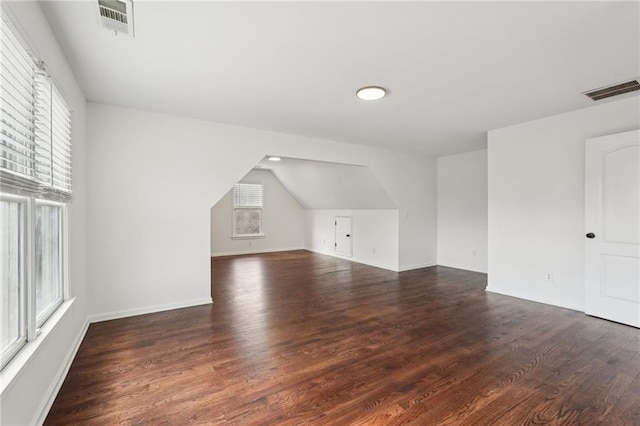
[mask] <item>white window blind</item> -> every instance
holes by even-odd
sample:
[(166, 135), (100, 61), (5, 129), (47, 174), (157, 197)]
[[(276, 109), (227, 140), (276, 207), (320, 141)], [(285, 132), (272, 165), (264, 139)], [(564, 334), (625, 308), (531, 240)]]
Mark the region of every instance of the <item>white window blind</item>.
[(35, 172), (36, 178), (40, 183), (50, 186), (52, 182), (51, 175), (52, 171), (51, 156), (51, 85), (48, 79), (44, 73), (38, 71), (35, 76), (34, 83), (36, 107), (34, 110), (35, 134), (36, 149), (35, 150), (36, 168)]
[(0, 92), (0, 108), (1, 112), (0, 125), (0, 181), (3, 191), (34, 196), (67, 203), (71, 197), (71, 113), (39, 61), (35, 60), (18, 37), (7, 17), (3, 15), (1, 20), (2, 28), (2, 64), (0, 70), (1, 87)]
[(2, 49), (0, 97), (2, 115), (0, 122), (2, 126), (1, 131), (0, 157), (2, 170), (30, 180), (35, 178), (35, 159), (33, 155), (35, 148), (34, 109), (35, 101), (33, 88), (35, 75), (34, 63), (8, 26), (3, 15), (2, 24)]
[(262, 184), (237, 183), (234, 187), (234, 208), (259, 208), (263, 207), (263, 188)]
[(233, 195), (233, 238), (240, 238), (263, 237), (262, 224), (263, 192), (263, 185), (259, 183), (239, 183), (234, 186)]
[(52, 161), (52, 186), (57, 190), (70, 193), (72, 189), (71, 170), (72, 165), (71, 162), (72, 155), (71, 148), (71, 121), (70, 112), (58, 91), (53, 85), (52, 90), (52, 132), (51, 139)]

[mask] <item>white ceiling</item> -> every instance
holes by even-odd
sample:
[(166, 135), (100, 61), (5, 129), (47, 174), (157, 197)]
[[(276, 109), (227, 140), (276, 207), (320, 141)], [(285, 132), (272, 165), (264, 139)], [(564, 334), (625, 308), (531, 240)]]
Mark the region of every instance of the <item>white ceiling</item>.
[[(580, 92), (640, 76), (640, 15), (638, 2), (279, 2), (152, 2), (135, 0), (135, 38), (120, 36), (99, 27), (94, 2), (43, 2), (42, 7), (88, 99), (92, 101), (371, 146), (440, 155), (485, 148), (487, 130), (594, 105)], [(391, 93), (384, 100), (367, 103), (354, 98), (356, 88), (371, 84), (386, 86)]]
[(393, 209), (398, 208), (375, 176), (369, 167), (289, 158), (282, 158), (281, 162), (275, 162), (264, 159), (258, 164), (257, 168), (270, 170), (283, 185), (300, 204), (304, 209)]

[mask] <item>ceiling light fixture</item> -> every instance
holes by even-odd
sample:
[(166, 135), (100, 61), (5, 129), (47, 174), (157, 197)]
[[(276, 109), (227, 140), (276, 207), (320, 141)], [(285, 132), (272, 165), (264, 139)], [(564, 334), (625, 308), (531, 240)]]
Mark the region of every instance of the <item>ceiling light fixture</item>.
[(281, 161), (281, 158), (276, 156), (269, 156), (266, 158), (270, 161), (275, 161), (273, 162)]
[(381, 99), (386, 95), (386, 91), (383, 87), (375, 86), (368, 86), (359, 89), (356, 93), (357, 97), (362, 100), (377, 100)]

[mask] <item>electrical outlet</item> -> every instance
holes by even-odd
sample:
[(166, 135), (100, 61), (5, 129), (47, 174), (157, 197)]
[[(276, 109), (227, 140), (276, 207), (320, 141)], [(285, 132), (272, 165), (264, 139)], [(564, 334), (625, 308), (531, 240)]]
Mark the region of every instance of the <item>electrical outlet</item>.
[(372, 251), (373, 254), (376, 254), (376, 248), (373, 248)]
[(547, 272), (549, 273), (546, 273), (545, 278), (546, 282), (553, 282), (553, 274), (551, 272)]

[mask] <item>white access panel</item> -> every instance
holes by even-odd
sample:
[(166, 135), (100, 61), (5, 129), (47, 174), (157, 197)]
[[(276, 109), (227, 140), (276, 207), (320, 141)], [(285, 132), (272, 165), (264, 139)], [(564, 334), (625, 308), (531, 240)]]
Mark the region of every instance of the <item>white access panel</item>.
[(335, 217), (335, 252), (341, 255), (351, 257), (352, 255), (352, 226), (351, 217), (341, 216)]

